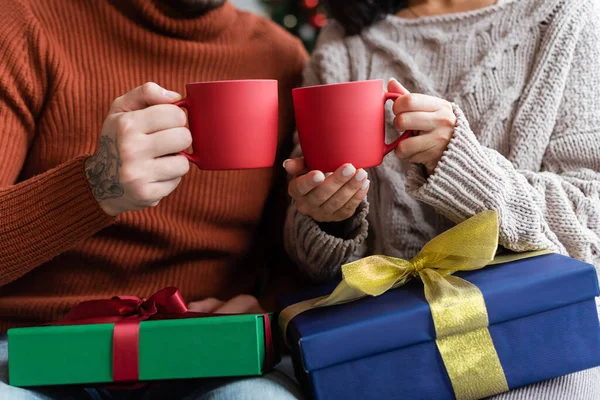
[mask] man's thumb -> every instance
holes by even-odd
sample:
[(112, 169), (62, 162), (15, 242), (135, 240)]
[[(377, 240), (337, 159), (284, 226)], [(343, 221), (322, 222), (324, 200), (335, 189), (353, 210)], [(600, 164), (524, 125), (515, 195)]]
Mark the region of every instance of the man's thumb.
[(157, 84), (152, 82), (148, 82), (136, 88), (115, 100), (111, 108), (111, 113), (133, 111), (143, 109), (147, 107), (159, 104), (169, 104), (181, 99), (181, 95), (175, 92), (170, 91), (163, 88)]

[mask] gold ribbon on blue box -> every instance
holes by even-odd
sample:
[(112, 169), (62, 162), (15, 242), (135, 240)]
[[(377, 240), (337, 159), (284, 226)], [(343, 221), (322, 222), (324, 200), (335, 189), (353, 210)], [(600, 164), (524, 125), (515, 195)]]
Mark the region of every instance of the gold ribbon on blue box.
[(488, 329), (489, 321), (485, 302), (481, 291), (473, 284), (452, 274), (459, 271), (470, 271), (483, 268), (488, 265), (504, 263), (550, 253), (545, 251), (506, 255), (496, 257), (499, 233), (498, 216), (495, 211), (485, 211), (443, 233), (426, 244), (419, 254), (410, 261), (384, 256), (376, 255), (342, 266), (343, 280), (330, 295), (304, 301), (285, 308), (280, 314), (279, 320), (284, 337), (289, 323), (297, 315), (310, 309), (347, 303), (368, 296), (379, 296), (388, 291), (402, 286), (415, 277), (419, 277), (423, 281), (425, 297), (430, 307), (436, 335), (436, 343), (454, 390), (455, 397), (460, 400), (478, 399), (509, 391), (506, 378)]

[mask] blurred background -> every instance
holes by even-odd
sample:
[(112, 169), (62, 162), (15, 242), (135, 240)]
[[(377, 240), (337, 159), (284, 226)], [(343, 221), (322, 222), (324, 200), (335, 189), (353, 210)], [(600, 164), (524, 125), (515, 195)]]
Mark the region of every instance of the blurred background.
[(327, 18), (325, 9), (321, 1), (317, 0), (231, 0), (238, 8), (250, 11), (270, 18), (303, 41), (308, 51), (313, 49), (319, 30), (325, 25)]

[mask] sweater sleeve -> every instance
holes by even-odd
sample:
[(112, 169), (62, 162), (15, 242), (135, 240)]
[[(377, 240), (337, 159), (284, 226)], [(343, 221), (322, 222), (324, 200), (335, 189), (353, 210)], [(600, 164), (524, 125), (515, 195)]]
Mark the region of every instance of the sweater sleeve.
[(48, 65), (47, 46), (39, 28), (25, 6), (17, 1), (5, 2), (0, 17), (0, 90), (0, 171), (0, 287), (15, 280), (111, 223), (112, 219), (102, 211), (89, 189), (84, 170), (85, 155), (80, 156), (38, 176), (19, 182), (19, 176), (24, 165), (29, 148), (35, 138), (36, 122), (43, 110), (44, 98), (51, 89), (50, 69)]
[[(349, 260), (357, 252), (367, 236), (368, 226), (367, 217), (369, 205), (366, 200), (362, 202), (354, 216), (344, 222), (333, 224), (320, 224), (310, 217), (299, 213), (293, 200), (288, 209), (285, 225), (284, 240), (286, 251), (299, 268), (312, 279), (322, 281), (331, 279), (338, 274), (340, 266)], [(330, 23), (320, 36), (317, 49), (313, 54), (304, 71), (304, 86), (311, 86), (327, 83), (350, 81), (348, 62), (344, 63), (340, 60), (347, 60), (346, 50), (343, 41), (343, 33), (338, 25), (334, 23)], [(302, 157), (297, 132), (294, 136), (294, 148), (291, 157)], [(330, 64), (330, 60), (339, 64), (340, 68), (321, 68), (324, 63)]]
[(457, 121), (454, 137), (433, 175), (426, 179), (415, 169), (411, 171), (407, 189), (418, 199), (431, 205), (455, 222), (459, 222), (481, 211), (489, 209), (496, 210), (500, 217), (500, 241), (503, 246), (516, 251), (550, 249), (592, 263), (600, 255), (600, 117), (597, 110), (600, 104), (600, 25), (596, 19), (585, 28), (574, 51), (562, 101), (558, 111), (554, 130), (547, 145), (540, 171), (520, 170), (499, 153), (483, 146), (478, 142), (461, 110), (455, 106)]

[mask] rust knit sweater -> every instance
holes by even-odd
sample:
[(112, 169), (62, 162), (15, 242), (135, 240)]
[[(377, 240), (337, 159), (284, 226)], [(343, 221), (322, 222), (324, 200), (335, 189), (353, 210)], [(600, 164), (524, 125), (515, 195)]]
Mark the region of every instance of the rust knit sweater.
[[(104, 298), (117, 294), (147, 296), (164, 286), (177, 285), (188, 302), (210, 296), (226, 299), (240, 293), (254, 293), (266, 266), (262, 259), (264, 245), (271, 246), (263, 214), (278, 214), (270, 203), (280, 167), (245, 171), (202, 172), (193, 166), (176, 191), (155, 208), (124, 214), (113, 220), (104, 213), (90, 193), (84, 174), (84, 159), (95, 150), (102, 124), (112, 100), (149, 80), (184, 94), (185, 83), (196, 81), (263, 78), (280, 80), (280, 156), (287, 155), (292, 125), (290, 90), (298, 82), (306, 55), (300, 43), (266, 19), (237, 10), (231, 3), (197, 17), (174, 15), (152, 0), (84, 0), (0, 0), (0, 330), (54, 320), (84, 299)], [(244, 121), (240, 121), (240, 136), (244, 131)]]

